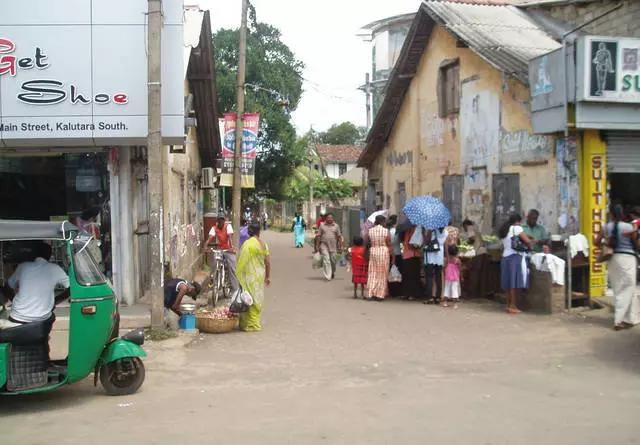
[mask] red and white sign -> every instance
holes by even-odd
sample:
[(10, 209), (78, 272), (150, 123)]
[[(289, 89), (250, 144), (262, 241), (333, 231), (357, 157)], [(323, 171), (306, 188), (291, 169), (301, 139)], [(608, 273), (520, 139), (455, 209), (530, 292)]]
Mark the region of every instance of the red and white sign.
[[(106, 2), (67, 0), (24, 0), (19, 2), (6, 2), (0, 15), (0, 147), (87, 145), (87, 146), (145, 144), (148, 131), (147, 82), (147, 1), (113, 0)], [(164, 21), (162, 37), (162, 137), (166, 144), (182, 144), (184, 140), (184, 88), (183, 51), (183, 0), (163, 0)]]

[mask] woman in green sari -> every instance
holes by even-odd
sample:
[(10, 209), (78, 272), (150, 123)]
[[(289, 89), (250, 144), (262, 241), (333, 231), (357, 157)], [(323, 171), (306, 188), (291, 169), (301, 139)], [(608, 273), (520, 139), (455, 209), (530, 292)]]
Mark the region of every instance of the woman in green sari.
[(239, 282), (243, 289), (249, 293), (252, 297), (254, 302), (250, 307), (248, 311), (240, 314), (239, 324), (241, 329), (245, 331), (257, 331), (261, 330), (260, 318), (263, 307), (265, 287), (270, 286), (270, 258), (268, 246), (260, 240), (260, 225), (256, 223), (251, 223), (248, 228), (250, 239), (244, 243), (238, 258), (236, 273)]

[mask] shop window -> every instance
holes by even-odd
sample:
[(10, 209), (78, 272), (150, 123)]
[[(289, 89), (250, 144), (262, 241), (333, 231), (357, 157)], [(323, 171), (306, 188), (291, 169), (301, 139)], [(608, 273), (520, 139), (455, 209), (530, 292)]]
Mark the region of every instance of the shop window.
[(460, 68), (459, 59), (447, 60), (442, 63), (439, 69), (437, 91), (439, 116), (443, 118), (459, 112), (460, 106)]
[(341, 176), (347, 172), (347, 164), (345, 163), (339, 163), (338, 166), (338, 172), (339, 176)]

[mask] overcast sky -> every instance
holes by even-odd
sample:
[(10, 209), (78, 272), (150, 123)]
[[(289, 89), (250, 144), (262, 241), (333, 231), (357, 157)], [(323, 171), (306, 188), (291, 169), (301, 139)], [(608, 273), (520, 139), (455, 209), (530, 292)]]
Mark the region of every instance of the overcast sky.
[[(256, 9), (258, 21), (269, 23), (282, 31), (282, 39), (306, 65), (304, 76), (308, 81), (304, 85), (304, 93), (299, 106), (293, 117), (299, 133), (305, 133), (312, 125), (315, 130), (322, 131), (334, 123), (351, 121), (358, 125), (366, 125), (364, 93), (356, 89), (364, 83), (365, 73), (371, 69), (371, 47), (357, 35), (361, 27), (373, 21), (391, 16), (417, 11), (421, 0), (250, 0)], [(213, 29), (239, 27), (241, 11), (241, 0), (185, 0), (185, 4), (199, 4), (201, 9), (210, 9)]]

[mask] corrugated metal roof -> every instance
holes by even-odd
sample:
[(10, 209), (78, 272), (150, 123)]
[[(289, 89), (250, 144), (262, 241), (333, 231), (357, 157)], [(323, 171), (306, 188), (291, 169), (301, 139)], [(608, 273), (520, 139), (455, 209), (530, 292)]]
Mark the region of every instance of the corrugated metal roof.
[(358, 161), (358, 166), (370, 166), (383, 148), (395, 123), (398, 114), (435, 26), (439, 24), (460, 41), (498, 70), (511, 74), (528, 86), (528, 60), (559, 48), (561, 45), (553, 39), (524, 12), (513, 6), (508, 6), (505, 2), (514, 3), (518, 0), (459, 0), (455, 1), (429, 0), (423, 2), (412, 24), (398, 60), (387, 82), (384, 99), (366, 139), (366, 146)]
[(518, 5), (523, 7), (552, 6), (560, 6), (568, 4), (592, 3), (600, 0), (520, 0)]
[(549, 36), (522, 11), (513, 6), (506, 6), (466, 3), (450, 1), (425, 1), (423, 4), (429, 14), (440, 24), (465, 43), (475, 52), (493, 66), (501, 71), (514, 75), (525, 83), (528, 83), (528, 60), (559, 48), (560, 44)]
[(199, 45), (203, 19), (204, 17), (204, 12), (198, 7), (185, 7), (183, 18), (184, 23), (183, 30), (183, 60), (184, 64), (183, 66), (185, 79), (186, 78), (187, 70), (192, 48), (195, 48)]
[[(199, 20), (201, 29), (198, 33), (198, 41), (192, 49), (193, 40), (188, 45), (185, 39), (185, 50), (189, 52), (190, 56), (187, 63), (185, 63), (190, 89), (194, 96), (194, 108), (197, 120), (196, 130), (198, 139), (198, 145), (202, 167), (216, 167), (216, 157), (221, 153), (221, 142), (217, 118), (218, 114), (216, 80), (210, 15), (209, 11), (202, 11), (202, 20)], [(199, 50), (191, 50), (195, 48)]]

